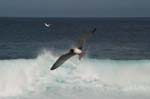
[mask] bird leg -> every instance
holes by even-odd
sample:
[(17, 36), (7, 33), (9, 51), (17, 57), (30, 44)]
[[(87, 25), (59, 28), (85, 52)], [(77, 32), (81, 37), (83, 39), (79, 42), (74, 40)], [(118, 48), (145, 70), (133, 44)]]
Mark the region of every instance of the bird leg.
[(85, 54), (85, 52), (83, 52), (77, 55), (79, 55), (79, 60), (83, 59), (82, 58)]

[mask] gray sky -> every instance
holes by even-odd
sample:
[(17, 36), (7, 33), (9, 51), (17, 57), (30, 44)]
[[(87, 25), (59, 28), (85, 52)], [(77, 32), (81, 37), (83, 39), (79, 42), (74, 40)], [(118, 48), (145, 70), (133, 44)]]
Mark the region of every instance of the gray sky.
[(150, 0), (0, 0), (0, 16), (9, 16), (28, 17), (150, 17)]

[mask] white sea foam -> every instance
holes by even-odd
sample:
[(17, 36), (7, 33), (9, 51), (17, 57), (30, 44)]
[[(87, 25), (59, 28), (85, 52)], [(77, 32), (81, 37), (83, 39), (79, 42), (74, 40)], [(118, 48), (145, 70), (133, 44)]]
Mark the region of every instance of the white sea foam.
[(139, 99), (145, 98), (150, 99), (150, 60), (129, 60), (131, 61), (123, 60), (104, 60), (85, 58), (80, 61), (75, 57), (72, 58), (56, 70), (52, 71), (49, 70), (51, 66), (55, 61), (57, 59), (57, 55), (54, 55), (50, 52), (46, 51), (42, 53), (35, 59), (24, 59), (4, 60), (0, 60), (0, 97), (4, 99), (4, 98), (15, 99), (39, 99), (43, 98), (44, 99), (82, 99), (90, 99), (92, 98), (97, 99), (101, 98), (102, 99), (114, 99), (118, 98), (127, 99), (133, 99), (133, 97)]

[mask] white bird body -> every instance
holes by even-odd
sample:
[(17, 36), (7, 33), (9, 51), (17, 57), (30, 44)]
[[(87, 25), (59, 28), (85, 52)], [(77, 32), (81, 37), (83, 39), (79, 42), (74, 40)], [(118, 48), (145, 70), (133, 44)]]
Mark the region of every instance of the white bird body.
[(45, 23), (43, 24), (47, 27), (50, 27), (51, 25), (52, 24)]
[(74, 48), (73, 50), (75, 54), (81, 54), (82, 52), (83, 51), (78, 48)]

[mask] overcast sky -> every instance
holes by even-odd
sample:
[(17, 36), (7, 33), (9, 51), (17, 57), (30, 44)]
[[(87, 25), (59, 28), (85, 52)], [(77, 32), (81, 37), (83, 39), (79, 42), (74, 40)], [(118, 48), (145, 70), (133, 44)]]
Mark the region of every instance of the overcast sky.
[(26, 17), (150, 17), (150, 0), (0, 0), (0, 16), (7, 16)]

